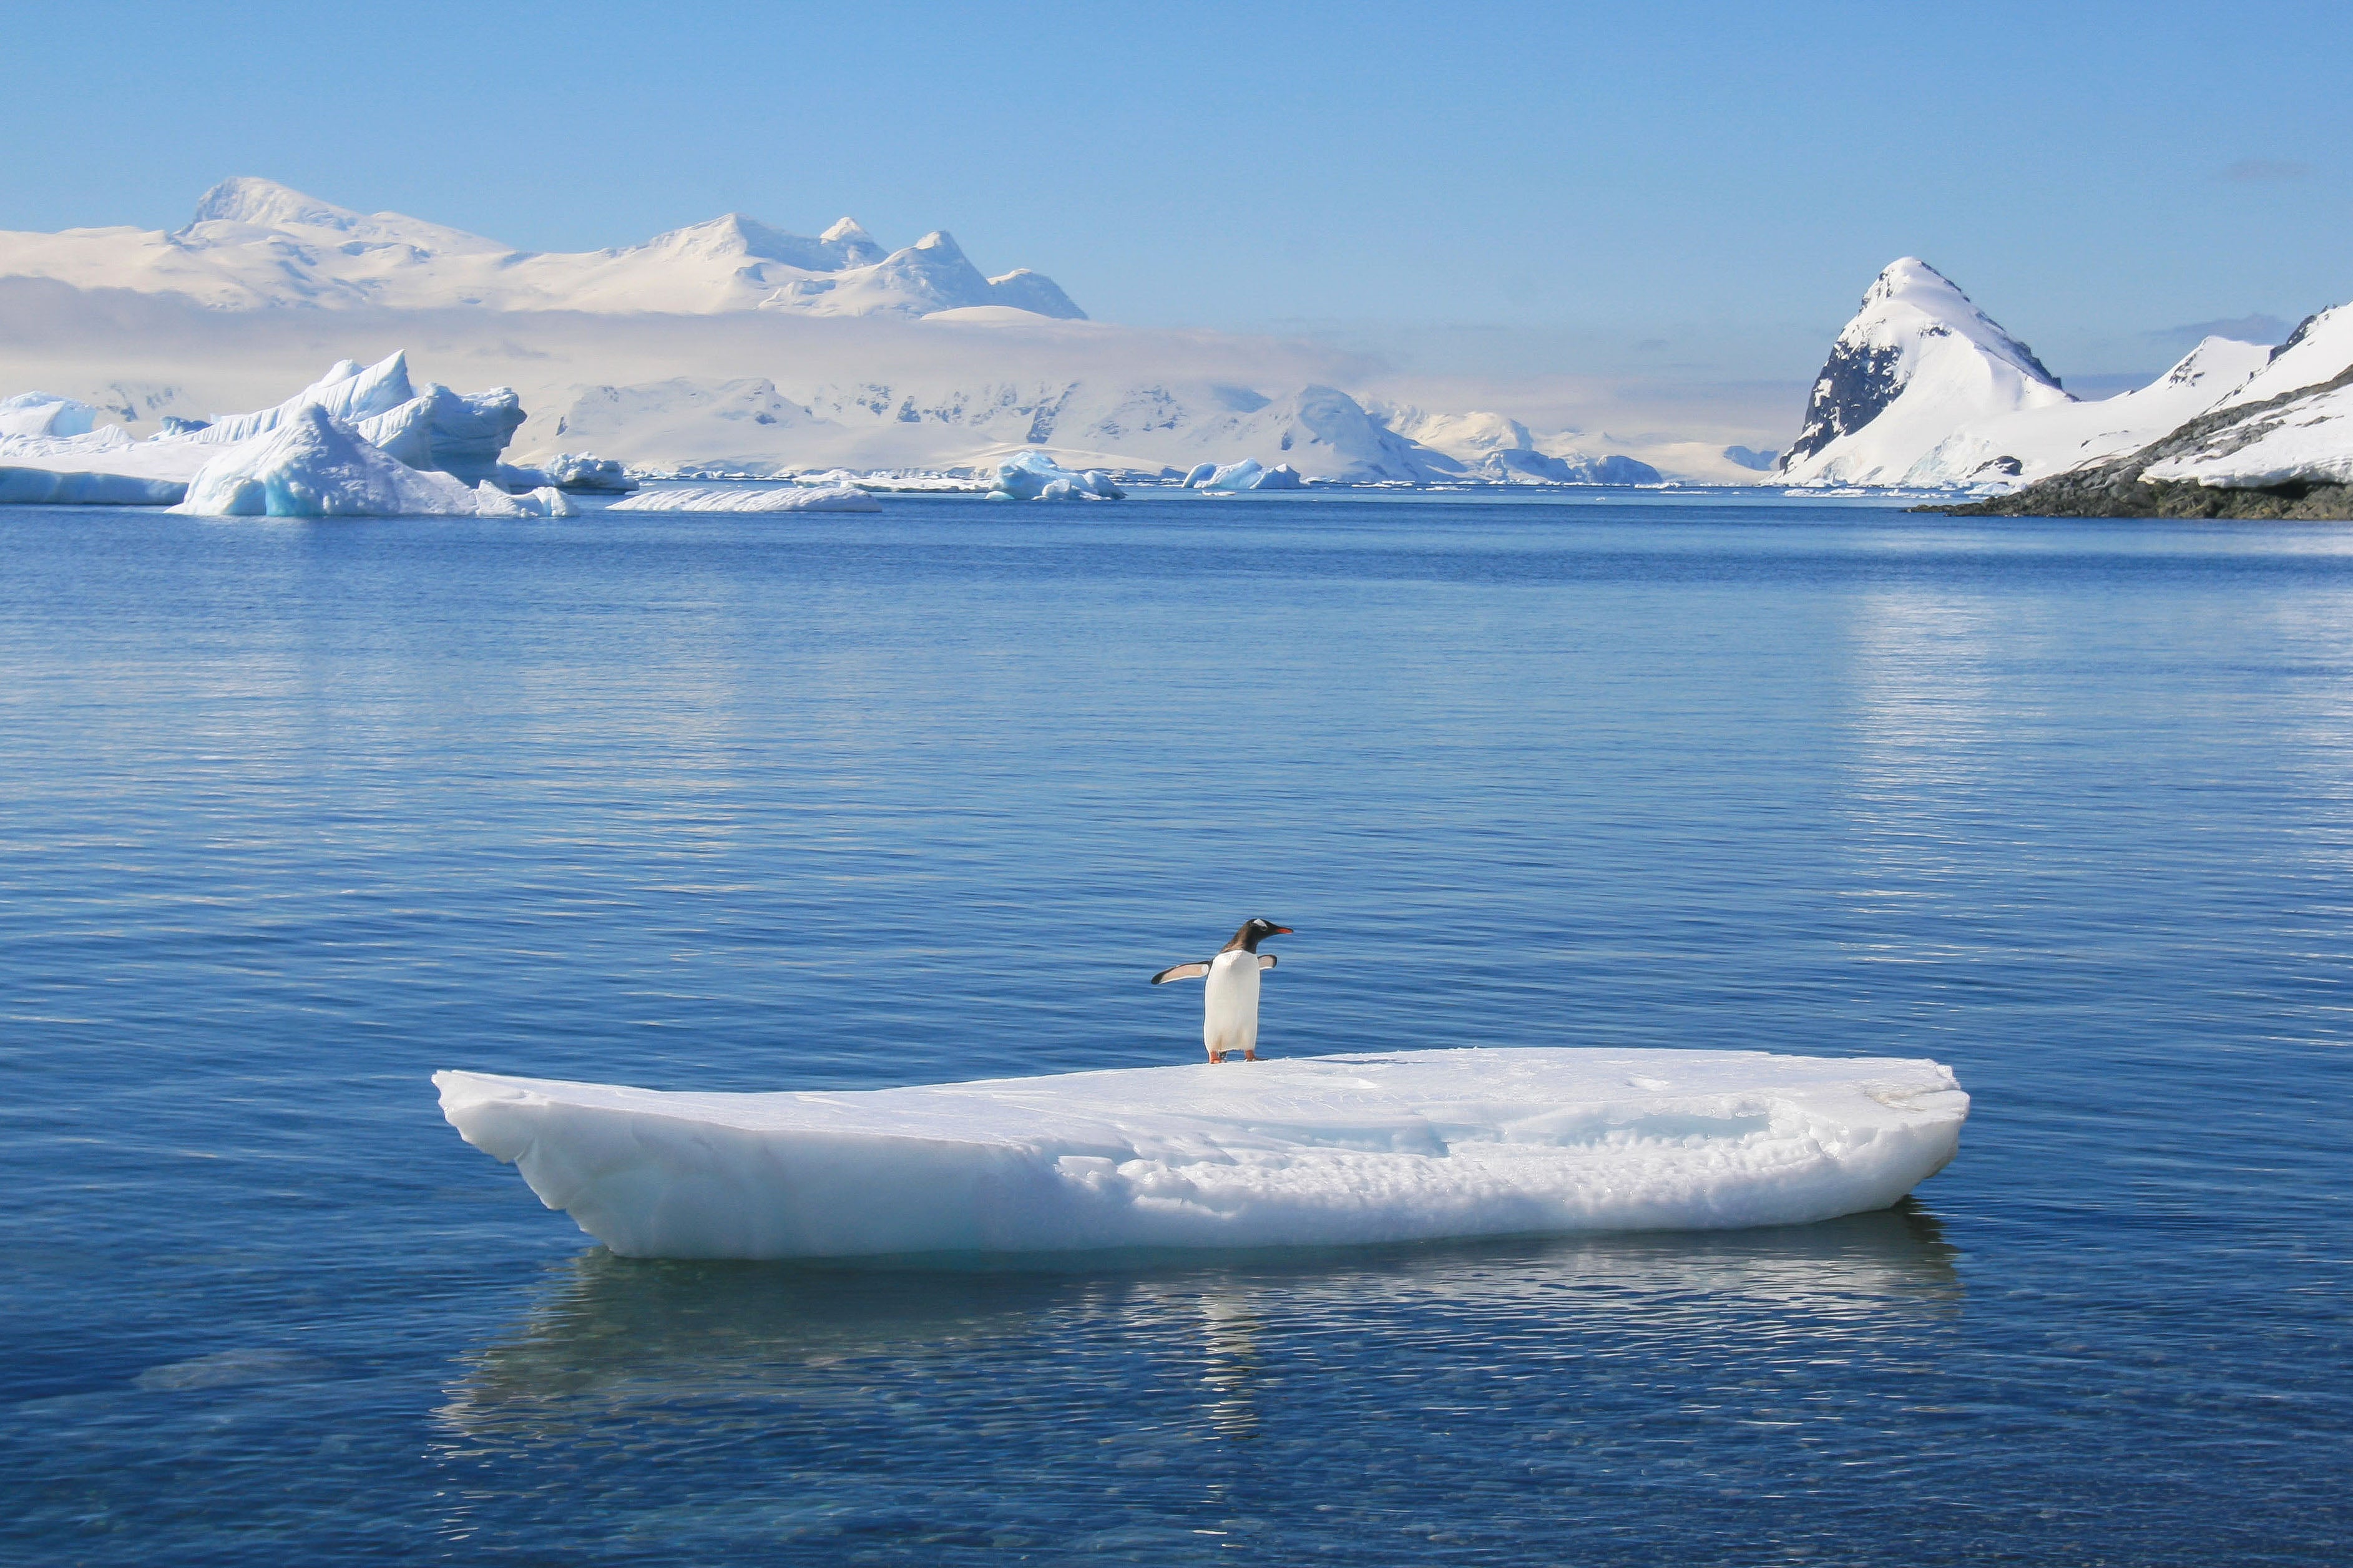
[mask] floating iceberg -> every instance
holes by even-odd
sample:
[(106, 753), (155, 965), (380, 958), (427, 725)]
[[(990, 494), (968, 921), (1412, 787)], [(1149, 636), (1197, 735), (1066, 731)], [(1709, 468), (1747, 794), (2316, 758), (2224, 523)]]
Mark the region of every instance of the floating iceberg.
[(627, 511), (767, 513), (795, 511), (881, 511), (882, 505), (871, 495), (849, 485), (813, 487), (784, 486), (740, 486), (641, 490), (612, 504), (607, 510)]
[(683, 1093), (448, 1071), (435, 1074), (444, 1115), (468, 1142), (518, 1169), (547, 1206), (563, 1209), (617, 1254), (641, 1257), (767, 1258), (937, 1252), (1037, 1252), (1134, 1247), (1323, 1246), (1491, 1235), (1727, 1228), (1803, 1223), (1887, 1207), (1951, 1160), (1969, 1103), (1947, 1068), (1931, 1061), (1652, 1049), (1471, 1048), (1118, 1070), (853, 1092)]
[(266, 437), (246, 441), (219, 453), (194, 476), (178, 510), (206, 515), (295, 517), (478, 514), (478, 496), (472, 488), (445, 474), (416, 470), (382, 451), (317, 404), (293, 409)]
[(0, 436), (65, 437), (90, 435), (93, 429), (98, 410), (89, 403), (37, 391), (0, 399)]
[(481, 394), (463, 395), (432, 382), (417, 395), (383, 413), (352, 421), (359, 433), (375, 446), (413, 468), (446, 472), (472, 485), (491, 477), (498, 471), (500, 456), (526, 417), (514, 391), (502, 386)]
[(277, 405), (248, 414), (218, 417), (175, 438), (208, 446), (236, 445), (279, 429), (304, 408), (319, 408), (333, 419), (352, 423), (390, 412), (417, 397), (408, 379), (405, 352), (397, 352), (371, 367), (348, 359), (336, 363), (321, 380)]
[(578, 510), (562, 491), (551, 487), (540, 487), (520, 495), (512, 494), (493, 482), (486, 479), (476, 488), (476, 514), (482, 517), (522, 518), (569, 518), (578, 516)]
[(0, 504), (49, 505), (171, 506), (182, 500), (187, 489), (184, 482), (111, 473), (0, 466)]
[(997, 465), (989, 499), (1019, 500), (1119, 500), (1125, 497), (1103, 470), (1093, 469), (1079, 472), (1062, 468), (1041, 452), (1024, 452)]
[(501, 466), (500, 476), (503, 482), (534, 487), (549, 486), (566, 490), (621, 494), (637, 490), (638, 483), (628, 476), (622, 462), (586, 454), (560, 453), (552, 458), (524, 468)]
[(1219, 492), (1236, 492), (1252, 490), (1296, 489), (1303, 488), (1303, 477), (1287, 463), (1270, 469), (1247, 458), (1236, 463), (1222, 465), (1204, 463), (1196, 466), (1183, 480), (1183, 488)]

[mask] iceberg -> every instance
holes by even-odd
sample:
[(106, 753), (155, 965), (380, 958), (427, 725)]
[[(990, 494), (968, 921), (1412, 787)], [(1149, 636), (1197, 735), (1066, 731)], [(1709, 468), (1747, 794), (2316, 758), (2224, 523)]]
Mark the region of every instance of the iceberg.
[(997, 465), (988, 499), (1016, 500), (1124, 500), (1124, 495), (1102, 469), (1092, 469), (1082, 472), (1062, 468), (1043, 452), (1023, 452)]
[(1946, 1066), (1922, 1059), (1805, 1058), (1746, 1051), (1482, 1047), (1137, 1068), (849, 1092), (701, 1093), (445, 1071), (433, 1075), (445, 1117), (469, 1143), (517, 1168), (535, 1194), (620, 1256), (758, 1259), (923, 1253), (1022, 1253), (1138, 1247), (1324, 1246), (1516, 1234), (1720, 1229), (1805, 1223), (1888, 1207), (1953, 1159), (1969, 1101)]
[(498, 473), (500, 457), (526, 416), (515, 392), (503, 386), (477, 395), (461, 395), (438, 383), (428, 383), (419, 395), (383, 413), (351, 421), (360, 434), (376, 447), (412, 468), (446, 473), (474, 485)]
[(334, 419), (351, 423), (390, 412), (417, 396), (407, 377), (405, 352), (396, 352), (375, 365), (364, 367), (351, 360), (339, 361), (322, 379), (278, 405), (248, 414), (221, 416), (174, 438), (209, 446), (235, 445), (277, 430), (303, 408), (319, 408)]
[(790, 486), (739, 486), (640, 490), (605, 509), (609, 511), (764, 513), (798, 511), (881, 511), (882, 505), (871, 495), (850, 485), (808, 487)]
[(1223, 465), (1205, 463), (1195, 466), (1182, 482), (1183, 488), (1219, 492), (1236, 492), (1250, 490), (1296, 489), (1305, 488), (1302, 475), (1287, 463), (1268, 469), (1253, 459), (1246, 458), (1235, 463)]
[(0, 399), (0, 436), (61, 437), (90, 435), (93, 430), (98, 410), (91, 405), (78, 400), (37, 391)]
[(382, 451), (316, 403), (297, 407), (264, 438), (248, 440), (216, 455), (194, 476), (178, 510), (204, 515), (297, 517), (433, 515), (477, 515), (478, 497), (474, 489), (448, 475), (415, 469)]
[(512, 494), (492, 481), (483, 480), (476, 489), (476, 515), (483, 517), (519, 518), (569, 518), (578, 516), (578, 510), (562, 491), (552, 487), (540, 487), (521, 495)]
[(0, 466), (0, 504), (56, 505), (166, 506), (177, 504), (185, 496), (187, 487), (183, 482), (129, 475), (86, 471), (64, 471), (37, 468)]
[(549, 486), (566, 490), (618, 494), (626, 494), (639, 488), (620, 461), (584, 454), (560, 453), (550, 458), (523, 468), (500, 466), (501, 481), (512, 485), (522, 484), (531, 488)]

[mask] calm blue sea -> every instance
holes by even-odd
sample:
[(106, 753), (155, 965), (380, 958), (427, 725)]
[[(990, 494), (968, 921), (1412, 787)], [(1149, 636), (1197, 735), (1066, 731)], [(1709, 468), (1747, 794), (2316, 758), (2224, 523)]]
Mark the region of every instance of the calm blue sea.
[[(2321, 526), (1943, 521), (1867, 508), (1618, 494), (1578, 501), (1166, 497), (1082, 509), (908, 498), (877, 516), (284, 522), (0, 509), (0, 1558), (12, 1564), (733, 1563), (2331, 1563), (2352, 1552), (2353, 533)], [(697, 1089), (874, 1086), (1196, 1059), (1198, 997), (1144, 984), (1257, 913), (1296, 927), (1267, 997), (1270, 1051), (1608, 1043), (1937, 1057), (1977, 1097), (1959, 1161), (1900, 1210), (1799, 1230), (936, 1268), (676, 1265), (614, 1259), (441, 1122), (426, 1075), (441, 1066)]]

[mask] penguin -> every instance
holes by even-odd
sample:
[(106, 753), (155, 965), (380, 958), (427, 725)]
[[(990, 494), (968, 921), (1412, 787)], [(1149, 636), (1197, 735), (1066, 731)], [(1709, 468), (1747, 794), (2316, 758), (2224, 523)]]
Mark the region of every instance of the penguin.
[(1275, 955), (1258, 953), (1257, 943), (1269, 936), (1295, 933), (1261, 917), (1246, 922), (1213, 960), (1177, 964), (1151, 977), (1155, 985), (1173, 980), (1206, 977), (1204, 1039), (1210, 1064), (1219, 1063), (1237, 1049), (1247, 1062), (1258, 1060), (1255, 1049), (1261, 970), (1276, 966)]

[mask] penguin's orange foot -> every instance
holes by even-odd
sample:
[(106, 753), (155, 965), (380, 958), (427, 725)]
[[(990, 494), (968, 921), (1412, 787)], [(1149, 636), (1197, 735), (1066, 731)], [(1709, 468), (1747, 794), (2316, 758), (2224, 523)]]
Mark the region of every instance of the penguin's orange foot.
[(1254, 1062), (1260, 1059), (1253, 1049), (1245, 1052), (1243, 1060)]

